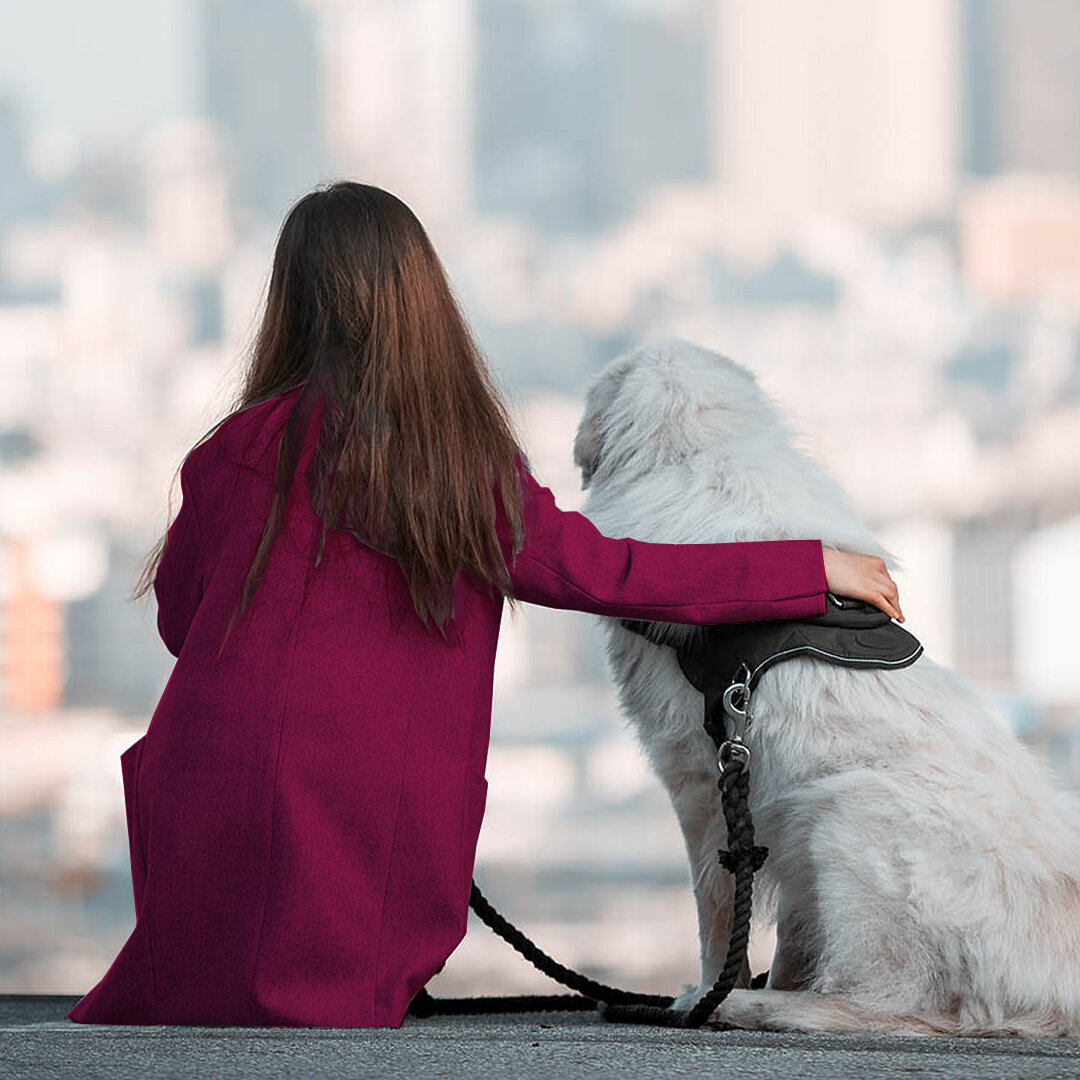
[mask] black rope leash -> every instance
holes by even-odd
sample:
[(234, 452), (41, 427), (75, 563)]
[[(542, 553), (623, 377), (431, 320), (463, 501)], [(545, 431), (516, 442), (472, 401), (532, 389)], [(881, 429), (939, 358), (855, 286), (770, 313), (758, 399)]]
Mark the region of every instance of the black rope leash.
[(721, 747), (720, 756), (725, 757), (725, 749), (729, 747), (718, 784), (721, 792), (722, 806), (728, 830), (728, 850), (718, 850), (719, 861), (735, 878), (732, 926), (724, 967), (712, 988), (688, 1010), (676, 1010), (641, 1004), (600, 1003), (599, 1009), (605, 1020), (686, 1028), (700, 1028), (733, 988), (746, 957), (751, 919), (753, 874), (763, 865), (769, 849), (754, 844), (754, 831), (748, 804), (749, 784), (749, 751), (745, 744), (733, 741)]
[(544, 974), (579, 993), (566, 995), (525, 995), (449, 998), (434, 998), (423, 988), (413, 999), (408, 1011), (416, 1015), (542, 1011), (584, 1011), (596, 1009), (599, 1000), (662, 1008), (675, 1000), (669, 996), (642, 994), (621, 990), (595, 981), (561, 964), (544, 952), (519, 929), (497, 911), (483, 895), (474, 880), (471, 887), (470, 906), (481, 920)]
[(567, 995), (527, 995), (445, 998), (436, 998), (423, 988), (414, 997), (406, 1012), (419, 1017), (446, 1014), (599, 1010), (605, 1021), (699, 1028), (733, 988), (745, 960), (749, 938), (753, 876), (766, 860), (768, 848), (755, 845), (753, 825), (749, 808), (749, 749), (737, 730), (727, 739), (724, 724), (724, 714), (748, 727), (751, 718), (749, 684), (736, 676), (720, 704), (707, 700), (704, 726), (718, 747), (719, 788), (728, 837), (728, 850), (718, 850), (719, 863), (735, 877), (732, 927), (724, 966), (714, 986), (688, 1010), (673, 1010), (674, 997), (625, 991), (599, 983), (555, 961), (491, 905), (473, 880), (469, 905), (483, 922), (547, 976), (578, 993)]

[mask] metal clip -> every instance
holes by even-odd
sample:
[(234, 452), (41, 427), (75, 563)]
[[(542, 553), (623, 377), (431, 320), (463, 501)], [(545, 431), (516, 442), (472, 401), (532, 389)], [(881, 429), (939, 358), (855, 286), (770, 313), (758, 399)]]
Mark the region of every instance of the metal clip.
[(744, 661), (740, 666), (744, 673), (741, 680), (738, 673), (733, 679), (730, 685), (725, 689), (722, 699), (722, 703), (725, 715), (731, 723), (737, 738), (741, 739), (748, 731), (752, 721), (751, 704), (751, 695), (749, 687), (750, 669)]
[(718, 751), (717, 760), (718, 768), (722, 771), (727, 763), (728, 759), (734, 756), (742, 759), (744, 769), (748, 766), (751, 753), (750, 748), (739, 736), (735, 735), (721, 744)]
[(745, 721), (746, 715), (747, 693), (745, 684), (738, 682), (733, 682), (725, 690), (722, 698), (722, 702), (725, 714), (728, 718), (740, 725)]
[(718, 750), (717, 761), (718, 766), (722, 771), (728, 759), (733, 756), (741, 757), (744, 767), (748, 765), (751, 750), (742, 737), (748, 732), (752, 719), (749, 683), (751, 672), (747, 664), (742, 662), (739, 671), (724, 692), (722, 702), (724, 712), (730, 724), (732, 732), (731, 737), (722, 743)]

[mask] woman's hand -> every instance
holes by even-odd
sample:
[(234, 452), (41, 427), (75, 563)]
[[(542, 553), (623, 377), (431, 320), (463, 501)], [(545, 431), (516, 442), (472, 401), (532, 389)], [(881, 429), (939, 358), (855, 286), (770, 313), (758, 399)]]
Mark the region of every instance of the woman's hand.
[(842, 551), (823, 543), (824, 562), (829, 591), (841, 596), (848, 596), (870, 602), (901, 622), (905, 620), (899, 604), (897, 586), (889, 574), (883, 559), (875, 555)]

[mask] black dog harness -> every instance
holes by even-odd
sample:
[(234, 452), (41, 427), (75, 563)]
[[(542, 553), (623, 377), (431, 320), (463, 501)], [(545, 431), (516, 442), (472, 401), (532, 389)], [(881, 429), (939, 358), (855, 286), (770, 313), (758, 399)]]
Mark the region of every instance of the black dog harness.
[[(913, 663), (924, 650), (920, 642), (885, 612), (867, 601), (828, 593), (826, 613), (813, 617), (703, 626), (689, 643), (678, 646), (667, 628), (669, 624), (621, 619), (621, 625), (655, 643), (676, 647), (679, 666), (690, 683), (705, 696), (704, 725), (719, 750), (739, 745), (750, 718), (750, 696), (764, 672), (777, 663), (798, 656), (814, 657), (829, 663), (856, 668), (903, 668)], [(729, 734), (725, 718), (742, 724)]]

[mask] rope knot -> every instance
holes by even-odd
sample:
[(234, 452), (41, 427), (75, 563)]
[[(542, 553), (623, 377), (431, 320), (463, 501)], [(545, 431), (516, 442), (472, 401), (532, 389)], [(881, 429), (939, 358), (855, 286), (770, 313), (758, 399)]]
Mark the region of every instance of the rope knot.
[(749, 849), (742, 847), (732, 850), (718, 849), (719, 863), (734, 875), (740, 868), (748, 867), (754, 872), (759, 870), (767, 858), (769, 849), (765, 846), (755, 845)]

